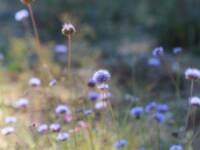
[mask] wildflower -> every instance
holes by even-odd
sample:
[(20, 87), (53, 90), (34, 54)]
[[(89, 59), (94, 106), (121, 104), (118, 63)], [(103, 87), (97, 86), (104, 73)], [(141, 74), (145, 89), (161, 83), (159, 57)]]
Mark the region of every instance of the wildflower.
[(98, 89), (103, 90), (108, 90), (109, 89), (109, 85), (104, 83), (100, 83), (102, 84), (98, 84), (97, 87)]
[(25, 9), (23, 9), (21, 10), (17, 12), (16, 12), (15, 16), (15, 20), (18, 21), (22, 21), (22, 20), (27, 18), (29, 15), (28, 11)]
[(23, 4), (27, 5), (32, 4), (30, 3), (34, 0), (20, 0)]
[(42, 134), (48, 131), (48, 125), (47, 124), (44, 124), (40, 125), (37, 129), (38, 132)]
[(157, 107), (157, 111), (161, 113), (166, 113), (169, 109), (168, 105), (166, 104), (158, 104)]
[(149, 58), (148, 61), (148, 65), (153, 67), (157, 67), (161, 65), (159, 64), (161, 64), (159, 59), (157, 58)]
[(5, 127), (1, 129), (1, 134), (4, 135), (8, 135), (14, 132), (15, 128), (14, 130), (14, 127), (8, 126), (9, 127)]
[(55, 48), (55, 52), (60, 53), (66, 53), (67, 51), (67, 47), (65, 45), (59, 44), (60, 45), (56, 45)]
[(176, 54), (181, 53), (182, 52), (182, 48), (180, 47), (177, 47), (173, 48), (173, 53)]
[(99, 94), (98, 93), (94, 91), (90, 91), (88, 94), (88, 99), (91, 101), (95, 101), (99, 98)]
[(70, 114), (71, 113), (68, 107), (64, 105), (60, 105), (56, 107), (55, 112), (58, 114)]
[(70, 135), (66, 132), (60, 132), (59, 134), (58, 132), (57, 140), (60, 141), (65, 141), (69, 139)]
[(157, 105), (156, 102), (150, 102), (147, 106), (146, 104), (145, 111), (149, 113), (150, 112), (156, 109)]
[(125, 147), (128, 143), (127, 140), (123, 139), (119, 140), (117, 140), (114, 145), (115, 149), (116, 150), (120, 150)]
[(62, 34), (66, 36), (70, 35), (76, 32), (76, 30), (74, 26), (70, 23), (65, 23), (62, 28)]
[(189, 102), (191, 105), (200, 106), (200, 98), (198, 97), (191, 97), (189, 100)]
[(52, 87), (56, 85), (57, 84), (57, 80), (55, 79), (54, 79), (49, 82), (49, 86)]
[(104, 101), (98, 101), (100, 102), (96, 102), (95, 107), (96, 109), (100, 109), (108, 107), (109, 103)]
[(131, 116), (136, 118), (139, 119), (141, 115), (144, 111), (143, 107), (139, 106), (138, 106), (136, 107), (135, 107), (130, 110), (130, 114)]
[(5, 123), (9, 124), (10, 123), (15, 123), (17, 119), (14, 117), (10, 116), (8, 117), (7, 117), (4, 119)]
[(36, 87), (40, 86), (41, 82), (39, 78), (34, 77), (29, 80), (29, 85), (35, 87)]
[(35, 121), (31, 122), (30, 128), (31, 127), (38, 127), (39, 123)]
[(108, 92), (106, 93), (101, 93), (99, 99), (102, 100), (107, 100), (112, 97), (112, 94)]
[(126, 93), (125, 98), (126, 100), (135, 102), (139, 101), (140, 98), (137, 96), (135, 96), (127, 94)]
[(59, 132), (61, 128), (60, 124), (56, 123), (54, 123), (50, 125), (50, 130), (53, 132)]
[(187, 70), (186, 68), (185, 74), (185, 78), (191, 80), (195, 80), (200, 79), (200, 70), (195, 68), (188, 68)]
[(152, 51), (152, 55), (157, 57), (163, 55), (164, 53), (164, 48), (162, 47), (157, 47)]
[(28, 106), (29, 102), (29, 100), (24, 98), (21, 98), (15, 102), (15, 107), (20, 108), (24, 108)]
[(159, 123), (164, 123), (166, 119), (164, 115), (158, 112), (154, 114), (154, 119)]
[(109, 71), (102, 69), (100, 70), (99, 70), (96, 72), (94, 74), (92, 79), (96, 82), (98, 83), (102, 83), (106, 82), (110, 80), (111, 76), (109, 72)]
[(74, 117), (70, 114), (65, 114), (64, 118), (64, 122), (67, 123), (68, 123), (72, 122), (73, 118)]
[(183, 147), (180, 145), (173, 145), (168, 149), (171, 150), (183, 150)]
[(93, 113), (93, 110), (91, 109), (86, 109), (82, 112), (85, 113), (83, 114), (87, 116)]
[(96, 82), (92, 79), (90, 79), (87, 84), (88, 86), (89, 87), (94, 88), (96, 84)]

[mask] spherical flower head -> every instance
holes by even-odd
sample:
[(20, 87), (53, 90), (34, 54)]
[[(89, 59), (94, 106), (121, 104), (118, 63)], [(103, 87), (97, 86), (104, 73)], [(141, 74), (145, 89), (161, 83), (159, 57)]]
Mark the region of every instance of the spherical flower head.
[(114, 148), (115, 146), (115, 150), (120, 150), (126, 146), (127, 144), (128, 146), (128, 144), (127, 140), (123, 139), (115, 141)]
[(157, 107), (157, 111), (161, 113), (166, 113), (169, 109), (168, 105), (166, 104), (158, 104)]
[(188, 68), (187, 70), (186, 68), (185, 74), (185, 78), (189, 80), (195, 80), (200, 79), (200, 70), (195, 68)]
[(154, 114), (154, 119), (159, 123), (164, 123), (166, 119), (165, 115), (161, 113), (158, 112)]
[(30, 3), (34, 0), (20, 0), (23, 4), (27, 5), (32, 4)]
[(27, 10), (25, 9), (23, 9), (21, 10), (17, 12), (16, 12), (15, 16), (15, 20), (18, 21), (22, 21), (24, 19), (28, 18), (29, 14)]
[(64, 105), (60, 105), (56, 107), (55, 112), (58, 114), (71, 114), (71, 113), (68, 107)]
[(4, 135), (8, 135), (14, 132), (15, 131), (14, 127), (8, 126), (9, 127), (5, 127), (1, 129), (1, 134)]
[(57, 82), (57, 81), (58, 80), (54, 79), (49, 82), (49, 86), (52, 87), (56, 86)]
[(90, 79), (87, 83), (88, 87), (93, 88), (95, 87), (96, 83), (93, 79)]
[(111, 77), (111, 75), (108, 70), (100, 69), (102, 70), (97, 70), (99, 71), (95, 72), (92, 79), (99, 84), (99, 83), (103, 83), (109, 81)]
[(69, 133), (65, 132), (60, 132), (59, 134), (58, 132), (57, 140), (60, 141), (64, 141), (68, 140), (70, 136)]
[(157, 103), (155, 102), (150, 102), (147, 106), (146, 104), (145, 110), (147, 113), (151, 112), (156, 109), (157, 105)]
[(173, 47), (173, 52), (174, 54), (178, 54), (182, 52), (183, 49), (180, 47), (175, 47), (174, 49)]
[(152, 51), (152, 55), (156, 57), (162, 56), (164, 53), (164, 48), (162, 47), (157, 47)]
[(109, 103), (104, 101), (98, 101), (100, 102), (96, 102), (95, 107), (98, 111), (99, 110), (105, 108), (109, 106)]
[(17, 121), (16, 117), (8, 116), (10, 117), (7, 117), (4, 119), (5, 123), (10, 124), (11, 123), (15, 123)]
[(66, 36), (71, 35), (76, 32), (76, 30), (74, 26), (70, 23), (65, 23), (62, 28), (62, 34)]
[(50, 130), (53, 132), (59, 132), (61, 129), (61, 125), (58, 123), (54, 123), (50, 125)]
[(159, 59), (157, 58), (149, 58), (147, 63), (148, 63), (149, 66), (155, 67), (159, 67), (160, 65), (161, 64)]
[(137, 118), (138, 120), (141, 116), (141, 115), (144, 111), (143, 107), (139, 106), (137, 106), (135, 107), (130, 110), (130, 114), (131, 116)]
[(183, 147), (180, 145), (173, 145), (168, 149), (171, 150), (183, 150)]
[(90, 91), (88, 94), (88, 99), (93, 102), (97, 100), (98, 100), (99, 96), (99, 94), (98, 93), (94, 91)]
[(196, 106), (200, 106), (200, 98), (198, 97), (192, 97), (189, 99), (189, 103), (192, 105)]
[(38, 133), (41, 133), (42, 134), (48, 131), (48, 125), (46, 124), (41, 124), (37, 129)]
[(35, 87), (36, 87), (40, 86), (41, 82), (42, 81), (38, 78), (34, 77), (29, 80), (29, 85)]
[(29, 102), (29, 100), (25, 98), (21, 98), (15, 102), (15, 107), (18, 108), (26, 108), (28, 106)]

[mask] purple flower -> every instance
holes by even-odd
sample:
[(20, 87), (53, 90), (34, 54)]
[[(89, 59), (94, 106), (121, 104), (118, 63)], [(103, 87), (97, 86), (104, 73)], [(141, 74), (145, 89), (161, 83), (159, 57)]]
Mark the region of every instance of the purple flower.
[(150, 102), (147, 106), (146, 104), (145, 111), (148, 113), (156, 109), (157, 105), (157, 103), (155, 102)]
[(90, 91), (88, 94), (88, 99), (91, 101), (95, 101), (99, 98), (99, 94), (98, 93), (94, 91)]
[(168, 105), (166, 104), (158, 104), (157, 107), (157, 111), (161, 113), (166, 113), (169, 109)]
[(46, 124), (41, 124), (37, 129), (38, 133), (41, 133), (42, 134), (48, 131), (48, 125)]
[(168, 149), (171, 150), (183, 150), (183, 147), (180, 145), (173, 145)]
[(57, 140), (60, 141), (64, 141), (68, 140), (70, 136), (69, 133), (65, 132), (60, 132), (57, 137)]
[(60, 105), (56, 107), (55, 112), (58, 114), (66, 114), (66, 113), (70, 114), (71, 112), (67, 106), (63, 105)]
[(153, 67), (157, 67), (161, 65), (159, 64), (161, 64), (159, 59), (157, 58), (149, 58), (148, 61), (148, 65)]
[(116, 150), (120, 150), (125, 147), (128, 143), (127, 140), (123, 139), (119, 140), (117, 140), (114, 145), (115, 149)]
[(100, 69), (102, 70), (97, 70), (99, 71), (95, 72), (92, 79), (96, 82), (98, 83), (102, 83), (106, 82), (110, 80), (111, 76), (108, 70)]
[(139, 119), (141, 115), (144, 111), (143, 107), (139, 106), (137, 106), (135, 107), (130, 110), (130, 115), (138, 119)]
[(158, 112), (154, 114), (154, 119), (159, 123), (164, 123), (166, 119), (165, 117), (166, 116), (162, 114)]
[(61, 125), (57, 123), (54, 123), (50, 125), (50, 130), (53, 132), (59, 132), (61, 129)]
[(152, 55), (156, 57), (160, 56), (164, 54), (164, 48), (162, 47), (157, 47), (152, 51)]
[(176, 47), (174, 48), (173, 49), (173, 53), (176, 54), (181, 53), (183, 49), (180, 47)]
[(89, 87), (94, 88), (96, 84), (96, 82), (92, 79), (90, 79), (87, 84), (88, 86)]
[(14, 132), (15, 131), (14, 127), (8, 126), (9, 127), (5, 127), (1, 129), (1, 134), (4, 135), (8, 135)]
[(56, 85), (57, 84), (57, 80), (55, 79), (54, 79), (49, 82), (49, 86), (52, 87)]

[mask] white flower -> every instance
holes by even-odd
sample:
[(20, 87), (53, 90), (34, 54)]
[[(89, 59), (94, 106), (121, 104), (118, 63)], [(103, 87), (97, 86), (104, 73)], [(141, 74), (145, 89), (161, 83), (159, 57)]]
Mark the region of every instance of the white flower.
[(56, 123), (54, 123), (50, 125), (50, 130), (54, 132), (59, 132), (61, 128), (60, 124)]
[(36, 87), (40, 86), (41, 82), (39, 78), (34, 77), (29, 80), (29, 85)]
[(49, 86), (52, 87), (56, 85), (57, 84), (57, 80), (55, 79), (54, 79), (49, 82)]
[(192, 97), (189, 99), (189, 103), (192, 105), (196, 105), (200, 106), (200, 98), (198, 97)]
[(67, 106), (63, 105), (60, 105), (56, 107), (55, 112), (58, 114), (70, 114), (71, 112)]
[(92, 78), (95, 82), (99, 83), (103, 83), (108, 81), (109, 79), (110, 81), (111, 75), (108, 70), (100, 69), (102, 70), (97, 70), (99, 71), (95, 72)]
[(172, 145), (169, 150), (183, 150), (183, 147), (180, 145)]
[(195, 68), (189, 68), (187, 69), (186, 69), (185, 73), (185, 77), (186, 79), (195, 80), (200, 79), (200, 70)]
[(65, 45), (59, 44), (60, 45), (56, 45), (55, 48), (55, 52), (60, 53), (66, 53), (67, 51), (67, 47)]
[(25, 98), (22, 98), (18, 99), (15, 103), (15, 107), (18, 108), (23, 108), (28, 106), (29, 102), (29, 100)]
[(65, 23), (62, 28), (62, 33), (67, 36), (67, 35), (74, 34), (72, 33), (76, 32), (76, 30), (74, 26), (70, 23)]
[(4, 119), (5, 123), (9, 123), (7, 124), (11, 123), (15, 123), (17, 119), (14, 117), (11, 116), (7, 117)]
[(37, 131), (40, 133), (45, 133), (48, 129), (48, 125), (47, 124), (43, 124), (41, 125), (37, 128)]
[(16, 22), (17, 21), (21, 21), (29, 16), (29, 14), (27, 10), (25, 9), (23, 9), (21, 10), (17, 12), (16, 11), (15, 17)]
[(14, 132), (15, 128), (14, 130), (14, 127), (8, 126), (10, 127), (5, 127), (1, 129), (1, 134), (4, 135), (8, 135)]
[(69, 139), (70, 136), (69, 133), (65, 132), (62, 132), (58, 134), (57, 139), (59, 141), (64, 141), (68, 139)]
[(100, 109), (108, 107), (109, 103), (104, 101), (105, 102), (102, 101), (98, 101), (100, 102), (96, 102), (95, 107), (96, 109)]

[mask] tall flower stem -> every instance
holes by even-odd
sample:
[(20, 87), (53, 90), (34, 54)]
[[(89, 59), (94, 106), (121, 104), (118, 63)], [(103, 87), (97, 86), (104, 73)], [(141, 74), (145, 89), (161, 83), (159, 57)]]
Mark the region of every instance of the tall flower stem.
[(71, 34), (68, 34), (67, 39), (67, 49), (68, 47), (67, 51), (68, 49), (67, 54), (67, 70), (68, 76), (70, 79), (71, 73)]

